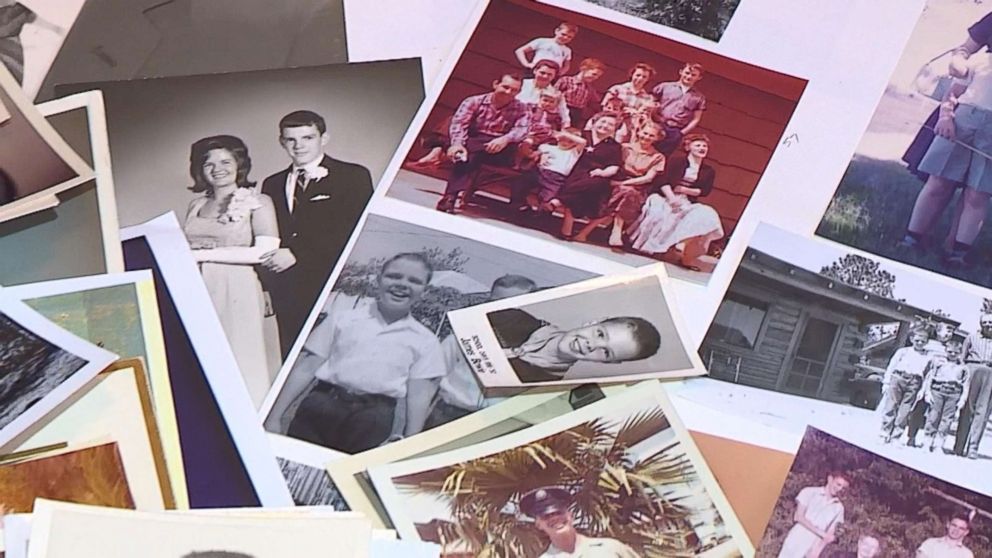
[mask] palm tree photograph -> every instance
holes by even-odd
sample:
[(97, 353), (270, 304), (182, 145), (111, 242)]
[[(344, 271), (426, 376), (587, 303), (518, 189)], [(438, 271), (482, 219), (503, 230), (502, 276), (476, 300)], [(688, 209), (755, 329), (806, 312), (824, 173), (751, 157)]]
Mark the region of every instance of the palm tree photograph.
[[(437, 466), (431, 464), (478, 450), (470, 448), (423, 459), (427, 467), (389, 479), (399, 499), (392, 500), (380, 490), (389, 511), (402, 509), (421, 539), (441, 544), (443, 557), (531, 558), (558, 553), (631, 557), (742, 557), (741, 548), (712, 496), (720, 491), (708, 475), (699, 475), (706, 468), (695, 451), (687, 451), (687, 433), (674, 428), (658, 398), (643, 391), (637, 400), (625, 397), (603, 400), (571, 414), (591, 417), (553, 434), (537, 438), (488, 455)], [(528, 430), (503, 438), (509, 441), (527, 437)]]

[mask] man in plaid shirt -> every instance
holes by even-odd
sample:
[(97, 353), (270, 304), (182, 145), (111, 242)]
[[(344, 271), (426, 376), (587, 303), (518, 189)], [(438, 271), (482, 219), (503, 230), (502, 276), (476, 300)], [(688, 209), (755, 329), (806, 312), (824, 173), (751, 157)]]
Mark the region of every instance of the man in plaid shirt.
[(570, 115), (571, 125), (580, 128), (584, 123), (584, 115), (587, 108), (591, 104), (598, 103), (601, 94), (591, 85), (603, 75), (605, 68), (605, 64), (596, 58), (586, 58), (580, 64), (578, 73), (571, 76), (563, 76), (554, 86), (561, 91)]
[(460, 105), (453, 116), (449, 131), (450, 143), (447, 154), (454, 164), (444, 194), (436, 206), (436, 210), (454, 213), (456, 197), (470, 187), (477, 170), (484, 164), (511, 165), (515, 146), (526, 137), (529, 129), (529, 107), (515, 98), (521, 89), (522, 79), (517, 75), (508, 73), (493, 82), (493, 92), (467, 97)]

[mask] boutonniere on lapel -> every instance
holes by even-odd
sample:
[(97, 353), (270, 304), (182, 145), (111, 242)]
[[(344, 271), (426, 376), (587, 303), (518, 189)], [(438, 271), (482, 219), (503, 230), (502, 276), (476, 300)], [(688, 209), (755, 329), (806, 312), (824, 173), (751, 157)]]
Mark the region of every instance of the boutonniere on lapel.
[(315, 182), (327, 177), (329, 173), (328, 169), (323, 166), (316, 166), (312, 171), (308, 171), (306, 176), (310, 181)]

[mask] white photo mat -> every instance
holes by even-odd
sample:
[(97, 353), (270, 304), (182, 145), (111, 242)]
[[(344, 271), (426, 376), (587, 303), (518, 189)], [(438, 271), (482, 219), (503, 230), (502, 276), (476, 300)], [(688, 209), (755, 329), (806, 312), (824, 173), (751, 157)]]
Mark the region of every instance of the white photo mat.
[[(674, 300), (664, 266), (652, 265), (630, 272), (593, 279), (508, 299), (490, 302), (450, 312), (448, 316), (463, 351), (482, 385), (488, 388), (573, 385), (592, 382), (630, 382), (648, 379), (674, 379), (707, 374), (705, 368), (686, 333), (684, 324)], [(604, 370), (604, 374), (570, 378), (567, 372), (562, 380), (532, 382), (526, 383), (521, 381), (509, 362), (487, 317), (491, 313), (499, 310), (520, 308), (526, 311), (532, 304), (543, 303), (552, 305), (560, 299), (579, 297), (565, 303), (582, 304), (582, 296), (597, 298), (597, 291), (606, 289), (629, 289), (648, 290), (663, 302), (667, 315), (641, 314), (638, 309), (647, 302), (643, 297), (630, 297), (611, 307), (609, 316), (587, 316), (587, 320), (632, 315), (643, 317), (661, 330), (661, 343), (658, 353), (674, 353), (684, 365), (665, 370), (643, 370), (633, 373), (622, 371), (623, 367), (646, 368), (644, 363), (657, 355), (638, 361), (596, 364)], [(670, 330), (661, 323), (669, 323), (674, 326), (674, 336), (664, 334)], [(580, 324), (557, 324), (563, 331)], [(618, 368), (620, 372), (607, 373)]]
[(0, 222), (19, 217), (35, 211), (49, 207), (48, 201), (42, 203), (38, 200), (51, 200), (54, 195), (84, 183), (94, 178), (94, 172), (67, 144), (44, 119), (39, 111), (27, 98), (14, 78), (6, 68), (0, 65), (0, 86), (15, 106), (10, 109), (21, 113), (33, 129), (74, 173), (74, 177), (17, 199), (0, 207)]
[(265, 435), (209, 295), (198, 270), (188, 243), (174, 214), (169, 213), (143, 224), (121, 229), (121, 241), (144, 238), (152, 252), (208, 382), (260, 502), (265, 506), (292, 506), (292, 499)]
[(623, 392), (533, 427), (488, 441), (448, 452), (369, 468), (368, 473), (400, 536), (406, 538), (420, 538), (402, 496), (392, 480), (397, 477), (465, 462), (513, 449), (562, 432), (588, 421), (633, 408), (637, 405), (649, 402), (660, 407), (669, 423), (680, 452), (684, 454), (723, 521), (738, 550), (745, 556), (753, 556), (754, 549), (742, 526), (690, 435), (676, 413), (660, 383), (656, 381), (647, 381), (631, 387)]
[(65, 379), (57, 386), (45, 392), (42, 397), (32, 404), (0, 430), (0, 446), (9, 442), (16, 436), (24, 431), (90, 381), (101, 371), (117, 359), (117, 355), (96, 346), (56, 326), (4, 290), (0, 290), (0, 313), (25, 330), (60, 349), (85, 361), (84, 365)]

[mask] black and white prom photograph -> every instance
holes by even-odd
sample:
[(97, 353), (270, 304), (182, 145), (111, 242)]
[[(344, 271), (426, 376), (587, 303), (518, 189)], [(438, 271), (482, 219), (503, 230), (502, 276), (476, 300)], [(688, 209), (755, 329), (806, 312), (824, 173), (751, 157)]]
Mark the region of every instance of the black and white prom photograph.
[(76, 85), (66, 87), (75, 91), (98, 89), (104, 94), (120, 226), (136, 225), (171, 210), (178, 216), (253, 400), (259, 406), (308, 316), (373, 191), (375, 185), (423, 97), (421, 70), (418, 60), (395, 61)]

